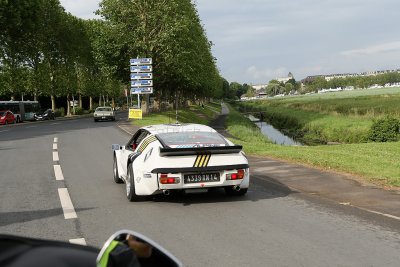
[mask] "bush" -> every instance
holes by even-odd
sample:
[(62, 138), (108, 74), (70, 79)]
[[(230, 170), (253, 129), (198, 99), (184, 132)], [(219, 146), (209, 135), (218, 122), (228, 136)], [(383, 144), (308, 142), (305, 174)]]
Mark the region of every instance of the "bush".
[(62, 106), (60, 109), (56, 109), (55, 112), (55, 116), (58, 117), (64, 117), (65, 115), (65, 110)]
[(369, 134), (369, 138), (371, 141), (380, 142), (396, 141), (399, 139), (400, 131), (400, 120), (395, 118), (389, 117), (388, 117), (374, 121)]
[(83, 115), (84, 114), (84, 110), (83, 109), (79, 107), (75, 107), (75, 115)]

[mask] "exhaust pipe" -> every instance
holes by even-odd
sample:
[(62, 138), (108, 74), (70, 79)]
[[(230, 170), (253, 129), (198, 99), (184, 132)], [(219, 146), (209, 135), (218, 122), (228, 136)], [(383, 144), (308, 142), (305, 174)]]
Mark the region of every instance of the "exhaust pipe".
[(240, 185), (235, 185), (234, 187), (233, 185), (233, 190), (238, 191), (240, 191), (241, 187), (240, 189)]
[(170, 190), (163, 190), (163, 194), (167, 196), (170, 195)]

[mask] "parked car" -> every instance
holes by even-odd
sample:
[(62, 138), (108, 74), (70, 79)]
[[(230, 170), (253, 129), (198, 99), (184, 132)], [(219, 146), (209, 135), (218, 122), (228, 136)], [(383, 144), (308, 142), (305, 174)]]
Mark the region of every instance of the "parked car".
[(115, 119), (115, 113), (111, 107), (97, 107), (94, 113), (94, 121), (96, 122), (100, 120), (110, 120), (114, 121)]
[(14, 124), (16, 122), (14, 114), (9, 110), (2, 110), (4, 111), (0, 111), (0, 124), (6, 125), (7, 124)]
[(54, 120), (56, 116), (55, 117), (55, 113), (52, 109), (48, 109), (44, 111), (45, 112), (35, 114), (34, 117), (34, 119), (38, 121), (41, 120), (50, 120), (50, 119)]

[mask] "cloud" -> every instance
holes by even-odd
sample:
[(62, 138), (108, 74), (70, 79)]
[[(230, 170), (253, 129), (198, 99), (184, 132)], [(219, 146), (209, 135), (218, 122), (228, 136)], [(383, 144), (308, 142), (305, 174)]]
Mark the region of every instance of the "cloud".
[(247, 68), (246, 73), (249, 76), (250, 80), (262, 80), (269, 81), (269, 80), (281, 77), (286, 77), (288, 73), (288, 69), (284, 67), (280, 67), (275, 69), (265, 68), (267, 69), (260, 69), (255, 66), (251, 66)]
[(379, 54), (393, 52), (400, 52), (400, 41), (396, 41), (394, 42), (383, 43), (381, 44), (375, 45), (364, 48), (359, 49), (349, 50), (341, 52), (341, 55), (346, 56), (362, 56)]
[(61, 5), (64, 7), (66, 11), (78, 17), (86, 19), (99, 18), (99, 16), (97, 16), (93, 13), (98, 9), (99, 9), (99, 0), (84, 0), (86, 1), (78, 0), (60, 0)]

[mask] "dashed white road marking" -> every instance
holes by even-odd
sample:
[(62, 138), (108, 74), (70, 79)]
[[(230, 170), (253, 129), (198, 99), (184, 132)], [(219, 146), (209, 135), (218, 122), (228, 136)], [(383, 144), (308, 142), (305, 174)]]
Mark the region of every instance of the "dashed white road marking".
[(69, 194), (67, 188), (58, 188), (58, 191), (62, 207), (64, 214), (64, 218), (67, 219), (72, 219), (77, 218), (77, 214), (76, 213)]
[(49, 125), (57, 125), (62, 123), (58, 122), (56, 123), (52, 123)]
[(55, 137), (54, 139), (54, 143), (58, 143), (58, 137)]
[(1, 131), (0, 132), (6, 132), (10, 130), (3, 130)]
[(58, 148), (58, 144), (57, 143), (53, 143), (53, 150), (57, 150)]
[(35, 128), (39, 126), (36, 125), (34, 126), (28, 126), (25, 128)]
[(83, 245), (86, 246), (87, 244), (84, 238), (79, 238), (75, 239), (70, 239), (69, 242), (73, 244)]
[(54, 169), (55, 177), (57, 181), (61, 181), (65, 179), (64, 178), (61, 167), (60, 165), (53, 165)]
[(53, 161), (59, 161), (59, 156), (57, 151), (53, 151)]

